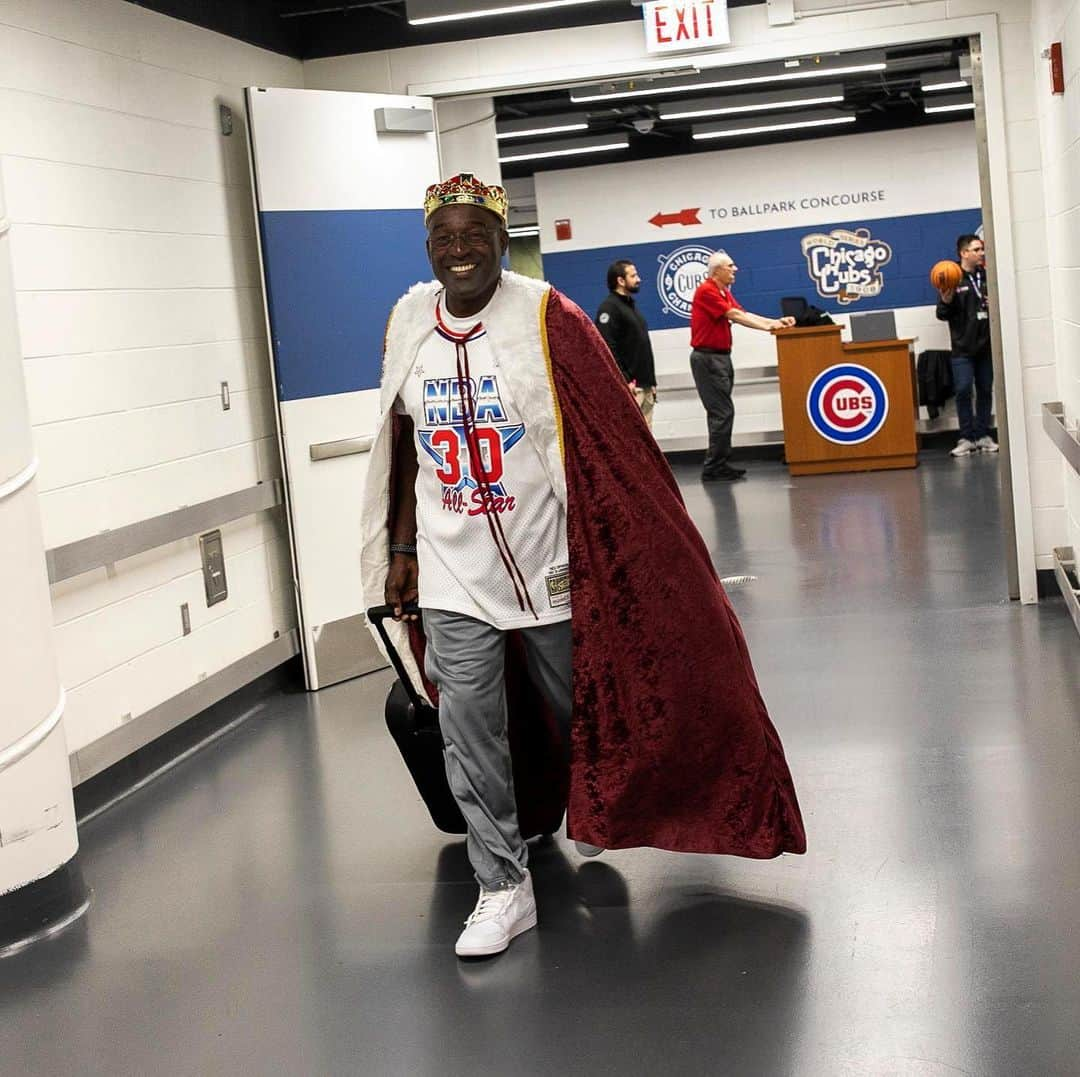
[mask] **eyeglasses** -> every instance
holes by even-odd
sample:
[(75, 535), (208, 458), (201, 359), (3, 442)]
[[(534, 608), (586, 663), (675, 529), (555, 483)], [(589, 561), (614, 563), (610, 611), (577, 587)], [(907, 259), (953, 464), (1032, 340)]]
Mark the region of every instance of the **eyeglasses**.
[(495, 230), (475, 227), (462, 232), (442, 232), (436, 235), (429, 236), (429, 243), (432, 249), (438, 253), (444, 253), (450, 250), (459, 239), (465, 248), (472, 248), (491, 245), (491, 237), (495, 234)]

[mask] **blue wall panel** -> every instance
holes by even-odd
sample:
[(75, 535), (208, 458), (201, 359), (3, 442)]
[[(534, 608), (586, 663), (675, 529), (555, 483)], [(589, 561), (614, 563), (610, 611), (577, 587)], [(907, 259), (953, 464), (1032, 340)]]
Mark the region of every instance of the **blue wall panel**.
[(426, 236), (422, 210), (277, 211), (260, 213), (260, 219), (279, 399), (290, 400), (377, 388), (380, 380), (383, 337), (387, 318), (396, 300), (415, 283), (432, 277), (424, 246)]
[[(779, 316), (781, 297), (802, 295), (813, 305), (833, 313), (849, 313), (935, 304), (937, 295), (929, 283), (929, 269), (938, 259), (955, 257), (955, 239), (959, 234), (975, 231), (982, 219), (980, 208), (879, 219), (832, 222), (792, 228), (618, 246), (543, 254), (544, 277), (592, 316), (606, 293), (606, 267), (618, 257), (633, 260), (643, 280), (637, 302), (651, 329), (688, 327), (688, 320), (665, 310), (656, 284), (660, 261), (680, 246), (691, 244), (729, 251), (739, 268), (734, 292), (745, 308), (766, 316)], [(880, 269), (885, 283), (880, 294), (845, 304), (819, 296), (801, 249), (801, 238), (813, 233), (828, 233), (836, 229), (869, 229), (872, 239), (889, 243), (893, 258)]]

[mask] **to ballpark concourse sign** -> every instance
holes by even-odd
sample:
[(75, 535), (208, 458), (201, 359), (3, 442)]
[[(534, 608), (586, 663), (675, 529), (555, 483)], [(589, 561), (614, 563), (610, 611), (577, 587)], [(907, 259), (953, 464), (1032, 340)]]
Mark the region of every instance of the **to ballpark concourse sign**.
[(888, 393), (882, 381), (875, 373), (864, 366), (851, 363), (833, 365), (822, 371), (811, 384), (806, 401), (807, 414), (814, 429), (823, 437), (836, 444), (851, 445), (862, 443), (873, 437), (885, 423), (889, 408)]

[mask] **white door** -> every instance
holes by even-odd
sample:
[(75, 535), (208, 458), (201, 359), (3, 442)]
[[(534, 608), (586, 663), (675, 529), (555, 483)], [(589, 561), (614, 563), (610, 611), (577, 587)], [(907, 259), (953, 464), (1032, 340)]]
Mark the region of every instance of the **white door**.
[(249, 88), (247, 97), (254, 186), (278, 412), (278, 421), (306, 676), (309, 689), (317, 689), (384, 665), (363, 623), (359, 560), (361, 528), (360, 497), (376, 415), (384, 327), (394, 301), (416, 281), (431, 278), (424, 250), (423, 193), (439, 177), (436, 141), (433, 131), (378, 131), (375, 113), (386, 108), (433, 112), (429, 98), (307, 90)]

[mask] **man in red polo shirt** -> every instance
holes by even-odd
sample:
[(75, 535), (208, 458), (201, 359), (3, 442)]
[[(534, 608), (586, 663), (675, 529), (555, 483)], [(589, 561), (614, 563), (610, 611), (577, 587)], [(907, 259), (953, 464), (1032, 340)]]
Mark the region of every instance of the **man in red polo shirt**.
[(745, 311), (730, 291), (738, 268), (726, 251), (720, 250), (710, 256), (707, 277), (696, 289), (691, 308), (691, 368), (696, 387), (707, 414), (709, 445), (702, 472), (702, 481), (735, 481), (745, 476), (745, 469), (732, 467), (728, 462), (731, 450), (734, 409), (732, 398), (734, 375), (731, 357), (732, 321), (749, 328), (769, 331), (794, 325), (793, 317), (770, 319)]

